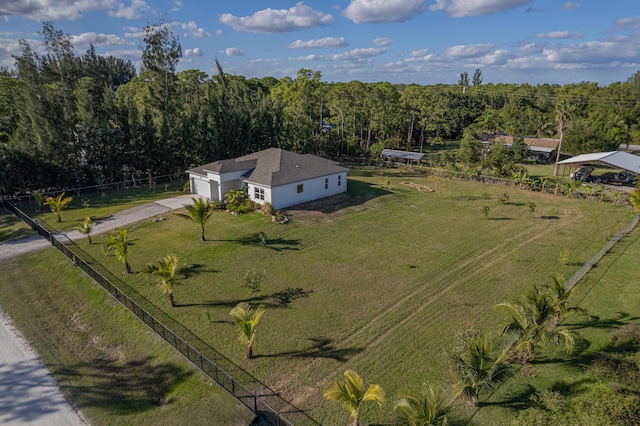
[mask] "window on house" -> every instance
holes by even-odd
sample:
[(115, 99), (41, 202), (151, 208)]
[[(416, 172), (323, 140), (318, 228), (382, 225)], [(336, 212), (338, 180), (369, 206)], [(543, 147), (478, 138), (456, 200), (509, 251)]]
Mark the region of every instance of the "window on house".
[(327, 178), (325, 178), (325, 189), (328, 189), (329, 181), (329, 179)]
[(303, 191), (303, 184), (298, 184), (297, 187), (297, 193), (302, 193)]
[(338, 175), (338, 186), (341, 186), (341, 175)]
[(254, 199), (259, 200), (263, 200), (265, 199), (265, 195), (264, 188), (256, 187), (254, 189)]

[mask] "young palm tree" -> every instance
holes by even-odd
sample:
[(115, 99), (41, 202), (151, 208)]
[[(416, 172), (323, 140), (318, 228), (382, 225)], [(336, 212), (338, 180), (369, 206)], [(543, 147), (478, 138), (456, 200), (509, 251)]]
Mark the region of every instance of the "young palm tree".
[(633, 207), (635, 212), (640, 212), (640, 187), (634, 190), (628, 198)]
[(43, 204), (50, 205), (51, 211), (57, 214), (57, 222), (61, 222), (61, 211), (65, 209), (69, 203), (73, 200), (73, 197), (64, 197), (65, 193), (64, 192), (55, 197), (47, 197), (47, 201)]
[(128, 262), (129, 256), (129, 248), (131, 244), (128, 238), (128, 233), (126, 229), (122, 229), (108, 235), (107, 247), (107, 251), (112, 251), (118, 260), (124, 264), (126, 274), (127, 273), (132, 273), (131, 267)]
[(247, 353), (244, 359), (250, 359), (253, 355), (253, 344), (255, 340), (256, 332), (256, 328), (266, 310), (262, 304), (255, 311), (246, 303), (240, 303), (230, 311), (230, 315), (239, 327), (239, 336), (241, 342), (247, 345)]
[(366, 388), (360, 376), (354, 370), (347, 370), (344, 374), (345, 382), (335, 382), (326, 389), (323, 394), (325, 399), (341, 403), (346, 407), (350, 414), (350, 418), (355, 426), (359, 426), (359, 414), (362, 404), (366, 401), (374, 401), (381, 407), (384, 402), (384, 391), (378, 384), (370, 384)]
[(557, 148), (556, 160), (554, 170), (554, 177), (558, 177), (558, 163), (560, 159), (561, 150), (564, 137), (565, 128), (567, 123), (571, 119), (574, 108), (573, 104), (569, 101), (565, 100), (561, 100), (556, 107), (556, 118), (560, 135), (560, 141)]
[(43, 193), (36, 191), (32, 191), (32, 196), (34, 197), (34, 201), (36, 205), (36, 211), (39, 212), (42, 207), (45, 203), (46, 201), (45, 196)]
[(92, 240), (90, 234), (93, 223), (90, 217), (85, 217), (84, 221), (80, 225), (76, 227), (76, 229), (87, 236), (89, 244), (92, 244)]
[(214, 210), (213, 204), (207, 199), (193, 197), (193, 205), (186, 205), (184, 206), (187, 211), (187, 214), (181, 213), (175, 213), (181, 217), (190, 220), (200, 226), (202, 241), (206, 241), (205, 236), (205, 226), (212, 214)]
[(539, 182), (541, 186), (541, 192), (544, 193), (546, 192), (546, 187), (552, 183), (552, 179), (545, 177), (540, 177), (539, 180)]
[(446, 415), (453, 401), (452, 397), (438, 388), (433, 387), (427, 383), (423, 383), (422, 388), (417, 396), (406, 396), (400, 399), (394, 406), (394, 411), (400, 424), (404, 426), (438, 426), (447, 424), (447, 419)]
[(562, 318), (575, 313), (585, 315), (589, 318), (589, 314), (587, 310), (576, 305), (571, 305), (568, 303), (568, 299), (573, 289), (566, 289), (563, 278), (554, 274), (551, 278), (554, 284), (546, 285), (543, 287), (547, 292), (549, 299), (549, 303), (553, 318), (551, 319), (550, 324), (553, 327), (557, 327), (559, 324)]
[(468, 400), (473, 405), (478, 405), (479, 396), (482, 391), (493, 388), (506, 379), (509, 373), (509, 367), (506, 362), (511, 345), (510, 340), (503, 340), (501, 346), (494, 345), (494, 340), (480, 331), (463, 340), (461, 346), (452, 354), (454, 365), (454, 371), (458, 377), (458, 382), (454, 386), (457, 397)]
[(173, 294), (173, 290), (175, 282), (175, 275), (177, 270), (178, 258), (172, 255), (168, 255), (153, 264), (150, 264), (140, 272), (157, 276), (160, 282), (159, 284), (159, 288), (162, 294), (166, 294), (168, 297), (169, 303), (172, 308), (176, 306)]
[(558, 328), (555, 320), (558, 307), (554, 307), (554, 300), (543, 290), (536, 287), (528, 294), (523, 302), (511, 303), (507, 302), (496, 305), (509, 317), (503, 328), (503, 335), (511, 335), (517, 340), (516, 351), (520, 354), (522, 364), (526, 364), (533, 358), (538, 347), (555, 346), (564, 343), (566, 353), (572, 353), (575, 342), (575, 333), (570, 330)]

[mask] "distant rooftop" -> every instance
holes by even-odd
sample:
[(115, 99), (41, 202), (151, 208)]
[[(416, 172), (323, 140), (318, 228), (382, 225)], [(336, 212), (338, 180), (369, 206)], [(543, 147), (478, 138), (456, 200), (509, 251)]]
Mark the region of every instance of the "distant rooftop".
[(384, 158), (395, 158), (414, 161), (420, 161), (426, 154), (398, 150), (388, 149), (384, 149), (380, 155)]

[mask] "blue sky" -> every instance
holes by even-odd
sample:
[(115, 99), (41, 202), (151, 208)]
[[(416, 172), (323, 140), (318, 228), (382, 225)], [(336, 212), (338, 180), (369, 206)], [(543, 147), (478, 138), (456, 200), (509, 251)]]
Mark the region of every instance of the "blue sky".
[(145, 25), (156, 23), (163, 13), (170, 21), (184, 51), (178, 70), (194, 68), (213, 74), (216, 56), (227, 73), (252, 77), (296, 75), (300, 67), (322, 72), (323, 81), (388, 81), (393, 83), (446, 84), (456, 83), (461, 72), (472, 74), (476, 68), (481, 68), (485, 83), (552, 83), (563, 84), (590, 81), (605, 85), (626, 79), (640, 68), (640, 0), (418, 0), (266, 1), (244, 0), (226, 1), (202, 0), (1, 0), (0, 5), (0, 65), (12, 65), (11, 55), (19, 54), (18, 38), (27, 39), (36, 51), (42, 52), (39, 32), (42, 20), (52, 20), (57, 28), (72, 35), (75, 48), (81, 54), (92, 42), (98, 53), (107, 53), (139, 63), (141, 36)]

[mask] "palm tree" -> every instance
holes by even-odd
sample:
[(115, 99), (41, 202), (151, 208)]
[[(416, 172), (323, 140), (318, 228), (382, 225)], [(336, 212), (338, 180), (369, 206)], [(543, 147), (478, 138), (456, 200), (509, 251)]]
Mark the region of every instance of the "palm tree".
[(344, 374), (345, 380), (335, 382), (326, 389), (323, 394), (325, 399), (338, 402), (344, 405), (350, 413), (351, 420), (355, 426), (359, 426), (359, 413), (363, 403), (366, 401), (375, 401), (380, 408), (384, 402), (384, 391), (378, 384), (371, 384), (365, 387), (362, 379), (354, 370), (347, 370)]
[(253, 355), (252, 346), (255, 340), (256, 328), (266, 310), (262, 304), (255, 311), (245, 302), (239, 304), (231, 310), (230, 315), (239, 327), (239, 336), (242, 343), (247, 344), (247, 353), (244, 359), (250, 359)]
[(65, 193), (64, 192), (55, 197), (47, 197), (47, 201), (43, 204), (50, 205), (51, 211), (57, 214), (57, 222), (61, 222), (61, 214), (60, 216), (61, 211), (65, 209), (69, 203), (73, 200), (73, 197), (64, 197)]
[(84, 221), (78, 226), (76, 228), (78, 231), (87, 236), (89, 244), (92, 244), (92, 240), (90, 234), (93, 223), (90, 217), (85, 217)]
[(633, 207), (635, 212), (640, 212), (640, 187), (638, 187), (630, 194), (629, 198), (628, 198)]
[(394, 409), (400, 424), (404, 426), (432, 426), (447, 425), (447, 420), (446, 414), (453, 401), (452, 397), (440, 389), (433, 387), (427, 383), (423, 383), (422, 388), (417, 396), (406, 396), (402, 398), (395, 404)]
[(566, 353), (572, 353), (575, 342), (575, 333), (570, 330), (557, 328), (555, 317), (557, 310), (551, 297), (544, 291), (536, 286), (525, 298), (523, 302), (510, 303), (506, 302), (496, 305), (507, 315), (508, 319), (503, 328), (503, 336), (512, 335), (517, 341), (515, 348), (520, 357), (522, 364), (527, 364), (533, 358), (538, 347), (555, 346), (564, 343)]
[(541, 192), (543, 193), (547, 192), (545, 191), (547, 186), (552, 183), (552, 179), (545, 177), (541, 177), (539, 178), (539, 182), (541, 185)]
[(477, 332), (463, 339), (458, 349), (452, 354), (454, 365), (454, 371), (458, 377), (458, 383), (454, 384), (457, 397), (466, 399), (473, 405), (477, 405), (480, 393), (484, 390), (494, 388), (508, 377), (510, 370), (506, 362), (511, 345), (510, 340), (502, 340), (500, 345), (495, 345), (493, 339), (481, 332)]
[(533, 122), (536, 132), (536, 134), (539, 139), (546, 135), (548, 131), (552, 124), (550, 123), (544, 115), (540, 114), (535, 116)]
[(168, 297), (170, 306), (175, 307), (176, 306), (173, 295), (173, 290), (175, 282), (175, 275), (177, 270), (178, 258), (172, 255), (168, 255), (154, 263), (149, 265), (140, 272), (157, 276), (160, 279), (159, 288), (162, 294), (166, 294)]
[(557, 275), (552, 275), (551, 278), (554, 284), (548, 284), (542, 287), (546, 291), (549, 298), (549, 302), (550, 308), (553, 313), (553, 317), (549, 324), (554, 328), (558, 326), (562, 318), (575, 313), (590, 316), (587, 310), (576, 305), (571, 305), (568, 303), (568, 299), (574, 287), (567, 289), (565, 285), (565, 280), (561, 277)]
[(125, 272), (130, 274), (132, 271), (130, 266), (128, 262), (129, 254), (129, 248), (131, 244), (128, 238), (128, 233), (126, 229), (122, 229), (108, 235), (108, 240), (107, 251), (113, 251), (117, 259), (123, 263), (125, 268)]
[(202, 241), (206, 241), (205, 236), (205, 226), (214, 211), (214, 206), (209, 199), (192, 197), (193, 205), (184, 205), (184, 206), (188, 214), (180, 213), (175, 213), (181, 217), (190, 220), (200, 226)]
[(567, 122), (571, 119), (574, 108), (573, 104), (569, 101), (565, 100), (561, 100), (556, 107), (556, 122), (557, 120), (560, 136), (560, 141), (557, 148), (556, 160), (554, 170), (554, 177), (558, 177), (558, 163), (560, 159), (560, 155), (564, 136), (565, 129)]
[(32, 191), (32, 196), (34, 197), (34, 201), (36, 205), (36, 212), (39, 212), (41, 208), (45, 203), (46, 201), (45, 196), (43, 193), (36, 191)]

